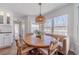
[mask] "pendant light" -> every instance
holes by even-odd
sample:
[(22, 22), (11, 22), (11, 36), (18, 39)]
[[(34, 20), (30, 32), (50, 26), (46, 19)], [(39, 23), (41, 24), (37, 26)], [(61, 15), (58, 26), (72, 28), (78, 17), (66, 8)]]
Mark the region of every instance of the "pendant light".
[(39, 3), (40, 9), (40, 15), (36, 17), (36, 23), (43, 23), (45, 18), (45, 17), (41, 15), (41, 5), (43, 4)]

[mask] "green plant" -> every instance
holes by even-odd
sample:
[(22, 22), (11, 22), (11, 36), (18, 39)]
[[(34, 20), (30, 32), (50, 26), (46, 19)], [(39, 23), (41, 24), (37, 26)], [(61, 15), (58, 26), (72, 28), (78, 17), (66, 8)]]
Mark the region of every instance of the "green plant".
[(36, 37), (40, 38), (41, 40), (43, 33), (41, 31), (37, 30), (35, 30), (35, 33)]

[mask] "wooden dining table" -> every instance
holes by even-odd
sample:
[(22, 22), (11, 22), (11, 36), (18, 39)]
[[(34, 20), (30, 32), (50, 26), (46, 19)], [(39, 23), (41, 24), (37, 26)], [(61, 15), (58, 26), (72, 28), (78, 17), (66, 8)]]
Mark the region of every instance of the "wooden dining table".
[(26, 45), (37, 48), (48, 48), (50, 46), (50, 42), (53, 41), (53, 37), (52, 36), (44, 35), (43, 35), (41, 39), (37, 37), (35, 36), (37, 35), (29, 34), (31, 35), (26, 35), (23, 40)]

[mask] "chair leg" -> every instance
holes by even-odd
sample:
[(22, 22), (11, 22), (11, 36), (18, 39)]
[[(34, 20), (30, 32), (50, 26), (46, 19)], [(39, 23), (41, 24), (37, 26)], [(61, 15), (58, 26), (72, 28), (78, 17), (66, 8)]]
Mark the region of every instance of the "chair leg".
[(17, 51), (17, 55), (21, 55), (22, 53), (21, 54), (21, 49), (18, 49)]
[(58, 55), (58, 51), (57, 50), (56, 55)]

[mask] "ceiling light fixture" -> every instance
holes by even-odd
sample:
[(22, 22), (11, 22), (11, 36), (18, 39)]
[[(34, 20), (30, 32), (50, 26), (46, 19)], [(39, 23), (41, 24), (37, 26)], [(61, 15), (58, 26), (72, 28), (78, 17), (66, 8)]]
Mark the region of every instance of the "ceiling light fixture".
[(40, 9), (40, 15), (36, 17), (36, 22), (39, 23), (43, 23), (45, 18), (45, 17), (41, 15), (41, 5), (43, 4), (39, 3)]

